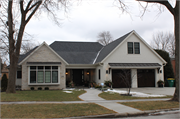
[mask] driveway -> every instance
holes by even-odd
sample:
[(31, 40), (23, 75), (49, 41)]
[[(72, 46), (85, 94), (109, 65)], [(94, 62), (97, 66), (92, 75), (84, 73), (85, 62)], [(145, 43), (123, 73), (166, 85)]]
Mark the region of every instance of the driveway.
[[(175, 87), (167, 87), (159, 88), (153, 87), (149, 88), (145, 87), (146, 88), (131, 88), (131, 92), (140, 92), (150, 94), (161, 95), (159, 94), (165, 95), (169, 95), (173, 96), (175, 89)], [(116, 90), (121, 90), (125, 91), (128, 89), (126, 88), (112, 88)]]

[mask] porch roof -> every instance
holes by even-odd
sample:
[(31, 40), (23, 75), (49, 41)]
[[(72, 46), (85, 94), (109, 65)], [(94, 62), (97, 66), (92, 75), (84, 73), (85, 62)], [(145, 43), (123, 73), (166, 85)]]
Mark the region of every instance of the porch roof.
[(161, 67), (161, 65), (157, 63), (109, 63), (110, 66), (115, 67)]

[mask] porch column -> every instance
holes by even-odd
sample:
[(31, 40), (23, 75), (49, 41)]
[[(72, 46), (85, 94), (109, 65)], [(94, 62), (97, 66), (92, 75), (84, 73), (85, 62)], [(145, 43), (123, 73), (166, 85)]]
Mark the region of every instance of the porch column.
[(137, 73), (137, 69), (131, 69), (131, 74), (132, 84), (132, 88), (137, 88), (138, 86)]

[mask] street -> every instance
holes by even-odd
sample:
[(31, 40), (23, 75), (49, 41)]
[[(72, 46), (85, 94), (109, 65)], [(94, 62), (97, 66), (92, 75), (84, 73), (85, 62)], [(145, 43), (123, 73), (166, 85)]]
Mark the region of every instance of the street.
[[(133, 117), (132, 117), (118, 118), (121, 119), (179, 119), (180, 117), (180, 112), (175, 112), (177, 113), (173, 113), (169, 114), (170, 113), (161, 115), (147, 116)], [(116, 119), (117, 119), (117, 118), (116, 117)]]

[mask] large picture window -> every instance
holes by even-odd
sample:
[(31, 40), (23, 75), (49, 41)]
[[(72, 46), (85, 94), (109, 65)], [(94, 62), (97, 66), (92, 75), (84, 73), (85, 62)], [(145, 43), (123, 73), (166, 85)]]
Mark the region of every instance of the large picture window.
[(30, 73), (29, 71), (30, 75), (30, 83), (38, 83), (36, 84), (41, 83), (46, 83), (44, 84), (49, 83), (58, 83), (58, 66), (30, 66)]

